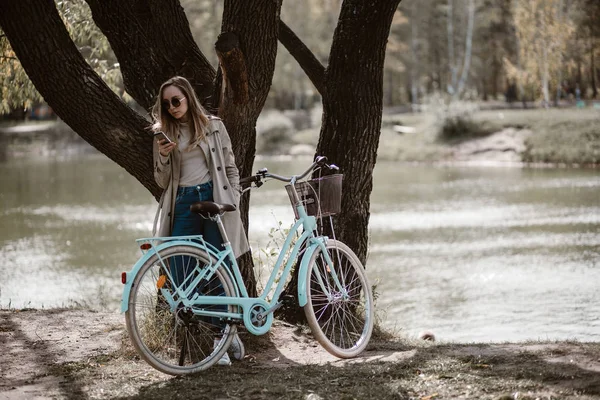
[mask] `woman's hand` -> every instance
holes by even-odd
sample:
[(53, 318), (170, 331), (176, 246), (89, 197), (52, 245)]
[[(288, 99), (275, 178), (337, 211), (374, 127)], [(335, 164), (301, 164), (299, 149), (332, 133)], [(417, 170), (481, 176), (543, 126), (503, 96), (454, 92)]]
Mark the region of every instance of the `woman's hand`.
[(163, 156), (166, 157), (174, 150), (177, 145), (176, 143), (172, 142), (168, 142), (168, 141), (164, 139), (160, 139), (157, 141), (159, 149), (159, 153)]

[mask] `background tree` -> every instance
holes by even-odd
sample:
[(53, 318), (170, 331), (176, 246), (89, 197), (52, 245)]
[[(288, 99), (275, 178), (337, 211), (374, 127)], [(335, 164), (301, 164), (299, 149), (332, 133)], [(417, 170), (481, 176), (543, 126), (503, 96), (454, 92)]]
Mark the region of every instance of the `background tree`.
[[(0, 60), (2, 67), (0, 71), (0, 78), (2, 85), (2, 94), (0, 104), (0, 114), (8, 114), (15, 110), (19, 110), (21, 114), (26, 109), (31, 109), (34, 104), (43, 101), (43, 99), (23, 69), (17, 57), (4, 34), (0, 33)], [(19, 87), (19, 91), (14, 89)]]
[[(456, 69), (455, 77), (459, 80), (464, 62), (465, 41), (468, 25), (468, 2), (452, 1), (453, 15), (452, 23), (453, 41), (448, 36), (448, 0), (423, 0), (402, 3), (391, 30), (387, 47), (384, 80), (385, 106), (396, 107), (425, 99), (433, 92), (453, 87), (451, 65)], [(515, 69), (525, 78), (525, 63), (517, 52), (516, 21), (513, 14), (517, 0), (474, 0), (475, 11), (473, 25), (471, 62), (463, 92), (482, 100), (501, 100), (508, 89), (526, 85), (513, 79)], [(550, 63), (563, 66), (549, 75), (548, 92), (557, 94), (563, 100), (573, 95), (575, 86), (579, 85), (583, 97), (597, 97), (600, 70), (598, 66), (599, 48), (598, 10), (600, 2), (592, 0), (562, 0), (563, 17), (572, 22), (573, 30), (561, 58)], [(102, 56), (108, 40), (90, 19), (91, 13), (84, 0), (59, 0), (57, 5), (66, 26), (77, 27), (69, 31), (77, 47), (91, 66), (120, 97), (129, 95), (119, 74), (121, 68), (127, 69), (128, 65), (116, 63), (110, 46)], [(307, 0), (303, 2), (283, 2), (280, 17), (322, 65), (327, 65), (334, 31), (342, 4), (341, 0)], [(279, 43), (272, 85), (265, 104), (268, 108), (307, 110), (320, 104), (319, 91), (290, 54)], [(213, 0), (181, 0), (194, 45), (205, 58), (207, 66), (216, 74), (218, 59), (213, 45), (220, 32), (225, 2)], [(12, 51), (5, 37), (0, 33), (0, 47), (6, 54), (0, 60), (0, 79), (4, 80), (3, 113), (16, 109), (24, 117), (23, 109), (39, 103), (34, 90), (27, 90), (27, 79), (17, 60), (7, 52)], [(148, 5), (145, 20), (124, 19), (124, 15), (152, 2), (128, 2), (110, 5), (127, 13), (111, 15), (114, 21), (126, 21), (131, 28), (139, 25), (149, 27), (150, 38), (160, 30)], [(138, 37), (137, 42), (128, 42), (132, 47), (149, 45), (145, 55), (138, 53), (140, 63), (131, 69), (159, 75), (153, 67), (146, 71), (165, 50), (170, 58), (173, 53), (148, 41), (142, 45), (143, 39)], [(537, 98), (542, 92), (536, 87), (526, 89), (527, 99)], [(455, 63), (449, 61), (449, 42), (454, 45)], [(203, 84), (207, 91), (203, 96), (212, 97), (211, 85)], [(530, 71), (529, 76), (537, 82), (539, 72)], [(125, 97), (128, 103), (145, 95)], [(188, 59), (188, 66), (200, 65)], [(531, 21), (521, 20), (525, 28)], [(96, 19), (104, 19), (97, 11)], [(114, 73), (114, 85), (109, 79)], [(122, 35), (129, 31), (121, 28)], [(22, 82), (18, 87), (12, 82)], [(99, 67), (107, 68), (105, 73)]]
[(455, 46), (454, 21), (455, 17), (454, 12), (454, 0), (447, 0), (448, 4), (447, 9), (448, 55), (450, 74), (449, 82), (447, 86), (448, 93), (454, 97), (459, 97), (463, 92), (467, 78), (468, 78), (471, 61), (473, 36), (473, 31), (475, 16), (475, 5), (474, 0), (468, 0), (466, 13), (467, 17), (466, 26), (466, 31), (464, 35), (464, 47), (462, 59), (458, 57), (455, 51)]
[(519, 54), (522, 72), (512, 75), (518, 80), (524, 80), (526, 75), (531, 83), (532, 80), (538, 82), (545, 106), (550, 105), (550, 84), (553, 79), (556, 85), (559, 72), (562, 68), (562, 58), (569, 37), (573, 31), (572, 23), (569, 17), (563, 13), (562, 0), (515, 0), (515, 8), (514, 12), (516, 31), (519, 41)]
[[(574, 8), (575, 20), (575, 25), (578, 39), (574, 46), (569, 48), (577, 50), (571, 57), (578, 58), (576, 64), (578, 68), (576, 72), (578, 79), (578, 83), (583, 89), (586, 86), (582, 80), (580, 68), (586, 64), (588, 65), (590, 91), (593, 98), (598, 98), (598, 85), (600, 81), (600, 68), (598, 61), (600, 57), (600, 2), (592, 0), (580, 0), (575, 2)], [(589, 64), (582, 58), (586, 58)]]
[[(412, 58), (414, 60), (418, 59), (417, 54), (417, 37), (416, 33), (410, 37), (416, 39), (409, 42), (402, 40), (400, 35), (390, 35), (386, 48), (386, 53), (384, 69), (384, 104), (388, 106), (392, 106), (397, 103), (398, 97), (402, 95), (395, 89), (404, 87), (404, 75), (406, 75), (406, 67), (404, 59), (404, 55), (408, 52), (415, 53)], [(418, 24), (413, 24), (407, 28), (407, 24), (408, 20), (400, 9), (396, 9), (390, 28), (390, 32), (397, 32), (407, 30), (411, 31), (418, 29)], [(411, 63), (410, 68), (411, 76), (410, 93), (411, 98), (416, 102), (418, 98), (418, 81), (416, 71), (418, 67), (417, 63)], [(415, 75), (413, 81), (413, 73)]]
[(516, 53), (516, 41), (511, 0), (484, 0), (477, 12), (477, 17), (474, 36), (473, 55), (474, 62), (473, 69), (473, 74), (478, 78), (474, 83), (483, 100), (496, 99), (500, 95), (505, 94), (510, 84), (507, 80), (503, 59), (514, 60)]
[(419, 100), (419, 84), (420, 78), (419, 69), (420, 65), (419, 40), (419, 25), (418, 21), (419, 13), (419, 8), (416, 3), (413, 2), (410, 11), (411, 19), (412, 23), (410, 25), (411, 29), (410, 36), (410, 45), (412, 62), (410, 68), (410, 87), (411, 109), (416, 112)]

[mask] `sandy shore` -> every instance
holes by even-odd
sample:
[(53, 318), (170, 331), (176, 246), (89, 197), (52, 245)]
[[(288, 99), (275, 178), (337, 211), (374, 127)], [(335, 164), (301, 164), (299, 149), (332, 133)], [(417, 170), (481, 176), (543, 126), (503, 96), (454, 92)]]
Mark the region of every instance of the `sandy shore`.
[(156, 371), (137, 358), (130, 345), (125, 329), (124, 318), (122, 314), (69, 309), (65, 310), (0, 310), (0, 340), (3, 350), (0, 354), (0, 399), (161, 398), (241, 398), (264, 399), (278, 398), (301, 399), (356, 398), (401, 399), (438, 399), (447, 398), (498, 399), (600, 399), (600, 344), (567, 342), (500, 344), (462, 344), (374, 338), (366, 352), (356, 359), (340, 360), (326, 353), (305, 329), (278, 321), (268, 336), (257, 338), (242, 333), (248, 352), (247, 358), (229, 367), (214, 367), (195, 377), (175, 378)]

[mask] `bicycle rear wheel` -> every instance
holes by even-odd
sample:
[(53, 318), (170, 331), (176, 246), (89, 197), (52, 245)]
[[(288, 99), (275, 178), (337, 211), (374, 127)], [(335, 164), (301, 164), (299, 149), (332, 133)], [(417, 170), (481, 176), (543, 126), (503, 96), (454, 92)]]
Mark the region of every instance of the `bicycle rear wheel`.
[[(208, 368), (218, 361), (227, 350), (236, 332), (237, 326), (214, 317), (196, 316), (192, 310), (183, 306), (180, 301), (172, 310), (161, 290), (165, 290), (177, 299), (174, 287), (186, 287), (194, 276), (211, 263), (211, 258), (205, 251), (193, 246), (180, 245), (167, 248), (160, 252), (160, 258), (155, 254), (146, 261), (134, 278), (128, 301), (130, 306), (125, 314), (127, 330), (134, 346), (141, 357), (153, 367), (162, 372), (173, 375), (182, 375), (198, 372)], [(235, 296), (234, 287), (223, 265), (207, 280), (202, 280), (190, 296), (197, 294), (207, 296)], [(206, 305), (201, 308), (206, 310), (235, 312), (238, 306)], [(172, 278), (166, 272), (167, 268)]]
[(367, 346), (373, 329), (374, 309), (372, 294), (364, 269), (354, 252), (346, 245), (336, 240), (328, 240), (326, 248), (333, 267), (341, 286), (337, 285), (331, 270), (326, 261), (324, 253), (321, 249), (317, 249), (310, 259), (309, 263), (306, 286), (308, 303), (303, 307), (311, 330), (318, 342), (330, 353), (341, 358), (351, 358), (361, 353)]

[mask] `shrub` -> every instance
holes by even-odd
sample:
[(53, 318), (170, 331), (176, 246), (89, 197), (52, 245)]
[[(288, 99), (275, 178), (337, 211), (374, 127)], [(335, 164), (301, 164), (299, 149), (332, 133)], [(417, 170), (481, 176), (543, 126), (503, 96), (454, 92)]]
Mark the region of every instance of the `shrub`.
[(487, 135), (491, 133), (490, 129), (486, 128), (486, 125), (477, 123), (473, 120), (474, 114), (478, 111), (479, 107), (475, 102), (460, 100), (451, 97), (440, 93), (436, 93), (425, 99), (423, 106), (423, 111), (433, 116), (436, 135), (437, 140), (446, 142), (459, 141)]
[(291, 138), (294, 131), (294, 127), (291, 119), (278, 110), (268, 110), (263, 112), (257, 121), (257, 142), (256, 146), (258, 154), (279, 154), (285, 151), (287, 147), (291, 146), (293, 142)]

